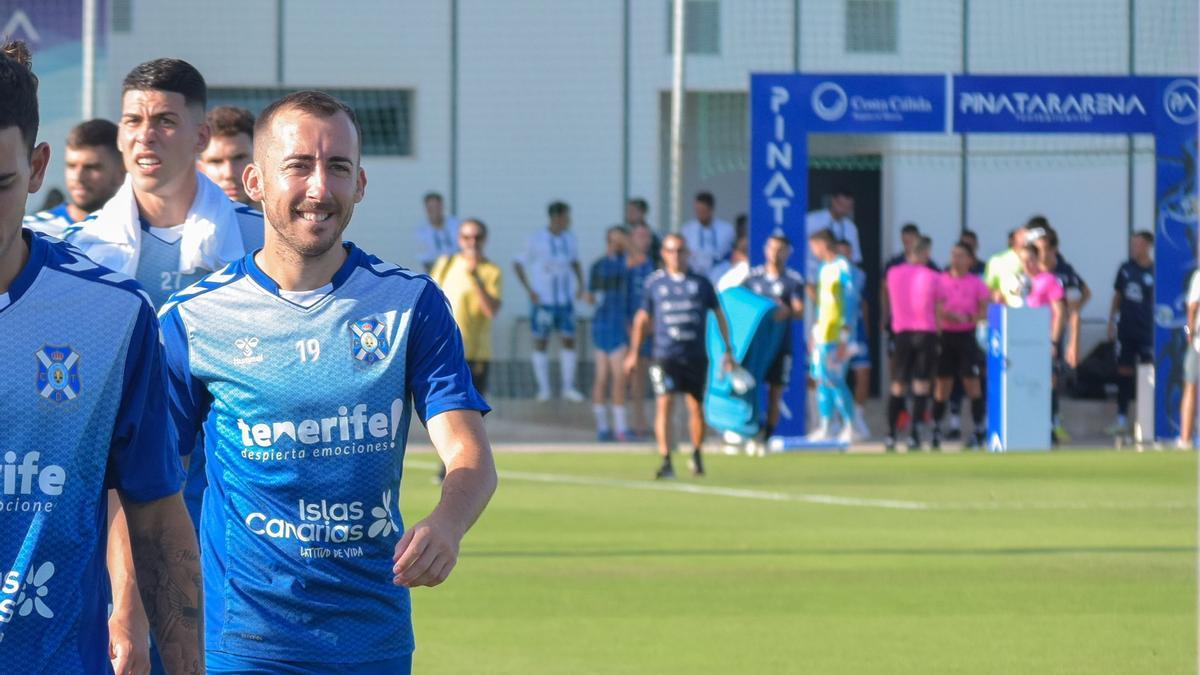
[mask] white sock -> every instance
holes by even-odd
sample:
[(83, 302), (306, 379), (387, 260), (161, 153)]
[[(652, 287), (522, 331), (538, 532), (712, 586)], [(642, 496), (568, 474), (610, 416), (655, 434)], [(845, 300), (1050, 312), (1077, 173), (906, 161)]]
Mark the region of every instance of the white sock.
[(595, 419), (597, 431), (602, 432), (608, 432), (610, 429), (608, 420), (607, 407), (605, 404), (593, 404), (593, 411)]
[(577, 362), (577, 356), (574, 349), (562, 349), (560, 352), (561, 376), (563, 391), (574, 390), (575, 373)]
[(531, 355), (531, 360), (535, 378), (539, 393), (549, 393), (550, 389), (549, 360), (546, 352), (534, 350)]
[(612, 410), (613, 418), (613, 422), (617, 432), (623, 434), (628, 433), (629, 430), (627, 422), (627, 412), (625, 406), (623, 405), (614, 404)]

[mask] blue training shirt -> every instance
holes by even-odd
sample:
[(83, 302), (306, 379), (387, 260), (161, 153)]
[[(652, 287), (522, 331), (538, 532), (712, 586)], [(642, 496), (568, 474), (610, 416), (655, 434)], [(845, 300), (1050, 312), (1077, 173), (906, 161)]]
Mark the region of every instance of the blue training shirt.
[(687, 360), (699, 363), (707, 362), (704, 337), (708, 311), (718, 307), (717, 297), (711, 282), (706, 278), (690, 271), (677, 277), (662, 269), (653, 273), (646, 282), (642, 307), (653, 319), (653, 358), (660, 360)]
[(457, 327), (444, 296), (430, 278), (386, 263), (347, 243), (347, 259), (332, 279), (331, 292), (307, 307), (290, 302), (257, 266), (251, 254), (176, 295), (160, 312), (169, 384), (170, 415), (182, 439), (203, 428), (208, 482), (201, 531), (207, 649), (248, 657), (327, 664), (361, 663), (406, 655), (414, 650), (408, 589), (392, 585), (392, 555), (405, 526), (399, 512), (400, 484), (409, 420), (414, 411), (422, 421), (448, 410), (489, 410), (473, 385)]
[(71, 246), (26, 230), (21, 233), (30, 248), (29, 260), (8, 289), (8, 304), (0, 308), (0, 443), (0, 662), (5, 672), (90, 673), (108, 671), (106, 540), (106, 489), (118, 488), (127, 499), (145, 503), (178, 493), (184, 477), (167, 423), (158, 325), (148, 298), (134, 280), (96, 265)]
[(628, 304), (631, 298), (628, 287), (631, 276), (624, 255), (610, 256), (606, 255), (595, 261), (590, 269), (589, 280), (589, 291), (597, 295), (593, 319), (596, 329), (623, 334), (630, 315)]

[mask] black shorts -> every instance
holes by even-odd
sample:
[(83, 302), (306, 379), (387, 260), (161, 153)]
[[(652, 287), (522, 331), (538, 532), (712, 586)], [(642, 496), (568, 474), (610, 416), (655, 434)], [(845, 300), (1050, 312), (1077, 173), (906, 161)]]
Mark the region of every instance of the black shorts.
[(1118, 366), (1136, 367), (1137, 364), (1145, 364), (1154, 362), (1154, 349), (1152, 341), (1134, 340), (1118, 337), (1115, 344), (1115, 350)]
[(974, 331), (948, 331), (940, 334), (939, 341), (939, 349), (937, 361), (937, 375), (941, 378), (975, 378), (979, 376), (982, 359), (982, 351), (978, 344)]
[(914, 380), (927, 381), (933, 377), (937, 347), (937, 333), (918, 331), (906, 331), (895, 334), (895, 355), (892, 374), (892, 381), (906, 383)]
[(656, 395), (663, 395), (675, 393), (689, 394), (699, 400), (703, 399), (706, 383), (708, 364), (707, 359), (686, 360), (682, 359), (673, 359), (669, 360), (654, 360), (648, 369), (653, 390)]
[(490, 362), (486, 361), (476, 361), (468, 360), (467, 362), (472, 375), (473, 382), (476, 389), (481, 395), (486, 395), (488, 382), (488, 378), (490, 367)]
[(770, 385), (787, 386), (790, 382), (790, 375), (793, 363), (793, 357), (789, 350), (785, 349), (781, 349), (765, 373), (765, 381)]

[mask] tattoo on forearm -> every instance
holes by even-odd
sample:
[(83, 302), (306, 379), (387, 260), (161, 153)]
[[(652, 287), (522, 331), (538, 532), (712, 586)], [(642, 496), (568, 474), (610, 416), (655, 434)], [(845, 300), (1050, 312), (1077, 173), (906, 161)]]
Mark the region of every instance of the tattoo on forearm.
[(201, 580), (198, 557), (195, 550), (186, 538), (181, 539), (176, 532), (165, 530), (146, 536), (131, 533), (133, 554), (138, 586), (148, 620), (157, 640), (167, 673), (201, 673)]

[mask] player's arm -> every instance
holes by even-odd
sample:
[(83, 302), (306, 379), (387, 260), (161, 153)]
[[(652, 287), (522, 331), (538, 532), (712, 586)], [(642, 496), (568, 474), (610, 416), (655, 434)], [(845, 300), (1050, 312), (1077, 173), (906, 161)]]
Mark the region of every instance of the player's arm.
[(1116, 324), (1119, 313), (1121, 298), (1121, 293), (1119, 288), (1115, 288), (1110, 307), (1107, 328), (1107, 337), (1110, 341), (1114, 339), (1116, 335)]
[(577, 294), (577, 298), (584, 299), (588, 296), (584, 282), (582, 268), (577, 258), (571, 262), (572, 270), (576, 278), (578, 291)]
[[(181, 497), (184, 474), (179, 458), (180, 436), (170, 422), (167, 400), (162, 394), (168, 387), (159, 335), (159, 323), (147, 301), (143, 306), (133, 333), (125, 368), (125, 380), (107, 468), (106, 485), (118, 491), (127, 527), (130, 558), (121, 561), (136, 570), (135, 581), (129, 577), (129, 566), (117, 572), (124, 593), (131, 592), (130, 584), (135, 584), (149, 624), (154, 632), (168, 673), (204, 673), (201, 639), (201, 580), (196, 536)], [(125, 671), (128, 667), (120, 654), (112, 654), (114, 670)], [(194, 444), (195, 434), (186, 437)]]
[(1189, 348), (1193, 348), (1194, 341), (1190, 339), (1194, 337), (1192, 334), (1193, 329), (1196, 324), (1197, 313), (1200, 308), (1200, 302), (1188, 302), (1186, 308), (1186, 314), (1187, 318), (1184, 327), (1184, 332), (1189, 338)]
[(436, 586), (445, 581), (456, 564), (461, 540), (483, 511), (497, 487), (497, 476), (491, 449), (484, 430), (481, 412), (475, 410), (448, 410), (427, 420), (427, 429), (432, 442), (447, 470), (438, 504), (427, 517), (410, 528), (397, 543), (393, 583), (406, 587)]
[(725, 350), (723, 358), (723, 366), (726, 371), (731, 370), (737, 365), (733, 355), (733, 347), (728, 322), (725, 314), (715, 293), (715, 289), (706, 283), (705, 288), (709, 297), (707, 301), (710, 309), (714, 312), (720, 334)]
[(469, 275), (475, 295), (479, 302), (481, 310), (486, 317), (490, 319), (494, 318), (501, 305), (501, 300), (499, 286), (499, 273), (497, 269), (497, 277), (489, 283), (482, 279), (477, 268), (470, 271)]
[(804, 309), (803, 290), (802, 291), (793, 295), (790, 301), (790, 319), (794, 320), (798, 320), (802, 318)]
[(1061, 338), (1064, 325), (1064, 316), (1066, 312), (1065, 302), (1061, 298), (1051, 302), (1050, 307), (1052, 316), (1051, 331), (1052, 344), (1056, 350), (1057, 344)]
[(147, 672), (151, 666), (149, 652), (149, 623), (138, 590), (128, 527), (124, 511), (117, 490), (107, 490), (107, 531), (106, 561), (112, 595), (112, 610), (108, 620), (109, 634), (109, 655), (115, 672)]
[(646, 328), (650, 320), (650, 316), (645, 308), (641, 308), (634, 315), (631, 331), (630, 347), (627, 351), (624, 366), (626, 373), (631, 374), (635, 371), (639, 355), (641, 345), (645, 337)]

